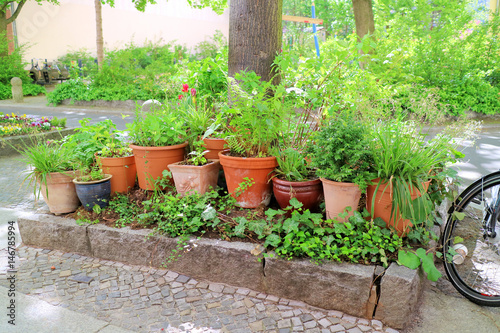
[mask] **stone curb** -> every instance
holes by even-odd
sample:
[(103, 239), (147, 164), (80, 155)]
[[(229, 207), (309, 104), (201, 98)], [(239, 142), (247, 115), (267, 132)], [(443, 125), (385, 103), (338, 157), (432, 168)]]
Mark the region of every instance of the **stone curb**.
[(59, 140), (66, 136), (74, 133), (76, 129), (72, 128), (68, 128), (61, 130), (48, 132), (44, 132), (30, 135), (23, 135), (4, 138), (0, 138), (0, 156), (10, 156), (18, 154), (20, 150), (22, 150), (27, 147), (30, 147), (40, 142), (48, 140)]
[[(273, 256), (264, 258), (254, 255), (256, 244), (208, 239), (192, 239), (183, 244), (178, 244), (178, 238), (171, 238), (160, 236), (149, 236), (151, 230), (132, 230), (128, 227), (119, 229), (100, 225), (92, 225), (80, 226), (72, 219), (43, 214), (38, 214), (18, 219), (19, 231), (25, 245), (76, 253), (108, 260), (123, 262), (127, 264), (160, 267), (170, 258), (175, 259), (165, 264), (168, 269), (200, 279), (227, 284), (297, 301), (328, 310), (339, 310), (354, 316), (380, 320), (387, 325), (396, 328), (403, 328), (415, 315), (423, 289), (423, 276), (419, 271), (411, 270), (393, 263), (384, 271), (383, 267), (344, 263), (330, 263), (316, 264), (304, 259), (286, 260)], [(177, 258), (171, 258), (176, 253), (182, 254)], [(369, 303), (376, 303), (371, 308)]]

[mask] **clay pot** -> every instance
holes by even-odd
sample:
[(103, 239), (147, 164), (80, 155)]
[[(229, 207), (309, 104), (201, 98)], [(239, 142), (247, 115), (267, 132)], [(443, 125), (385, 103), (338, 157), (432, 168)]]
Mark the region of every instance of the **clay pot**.
[(162, 177), (162, 172), (167, 169), (169, 172), (168, 165), (174, 163), (184, 160), (186, 143), (182, 144), (162, 147), (147, 147), (132, 145), (128, 146), (133, 150), (136, 166), (139, 185), (140, 188), (146, 190), (155, 190), (155, 180)]
[(203, 194), (209, 191), (211, 187), (214, 190), (217, 186), (217, 182), (219, 173), (220, 163), (218, 160), (212, 160), (211, 162), (202, 166), (186, 165), (182, 165), (183, 162), (180, 162), (168, 165), (173, 177), (177, 192), (182, 196), (195, 193)]
[[(372, 214), (373, 218), (379, 217), (386, 222), (387, 228), (391, 227), (395, 229), (400, 237), (406, 236), (409, 230), (413, 225), (409, 219), (403, 219), (399, 211), (395, 211), (395, 216), (391, 217), (391, 213), (393, 205), (392, 202), (392, 188), (385, 183), (382, 183), (379, 187), (376, 193), (375, 192), (378, 183), (380, 179), (379, 178), (372, 180), (372, 185), (368, 185), (367, 192), (366, 209)], [(414, 189), (411, 194), (411, 199), (413, 200), (422, 195), (420, 191), (415, 188)], [(424, 188), (427, 191), (430, 181), (423, 183)], [(372, 211), (372, 202), (375, 195), (375, 201), (373, 205), (373, 214)]]
[(294, 182), (283, 180), (276, 177), (272, 178), (273, 184), (273, 193), (280, 207), (283, 209), (289, 206), (289, 202), (293, 197), (303, 204), (302, 210), (308, 209), (311, 211), (317, 211), (319, 205), (323, 198), (323, 190), (321, 180), (319, 179), (298, 182)]
[[(326, 215), (327, 219), (336, 219), (341, 222), (346, 222), (350, 216), (353, 216), (358, 207), (361, 194), (358, 184), (351, 183), (337, 182), (322, 178), (320, 178), (323, 185), (324, 197), (325, 197)], [(352, 207), (345, 218), (341, 218), (337, 216), (345, 211), (346, 207)]]
[(228, 144), (227, 143), (226, 140), (218, 138), (205, 138), (204, 140), (203, 138), (204, 146), (208, 152), (207, 151), (204, 156), (206, 159), (215, 160), (219, 160), (218, 153), (223, 150), (228, 148), (224, 146)]
[(109, 203), (111, 192), (111, 181), (112, 175), (105, 174), (105, 178), (99, 180), (87, 181), (79, 181), (77, 178), (73, 179), (73, 183), (75, 184), (76, 192), (84, 208), (88, 211), (92, 211), (93, 207), (97, 205), (103, 208), (109, 205)]
[[(272, 187), (270, 180), (273, 170), (278, 166), (276, 157), (254, 158), (248, 158), (227, 156), (227, 150), (219, 153), (220, 162), (223, 167), (227, 185), (228, 191), (236, 200), (239, 206), (245, 208), (255, 208), (261, 205), (267, 206), (270, 202), (272, 193)], [(245, 189), (240, 189), (240, 184), (245, 182), (245, 178), (249, 178), (253, 184), (249, 187)]]
[(60, 173), (56, 172), (50, 173), (47, 177), (47, 187), (44, 182), (37, 181), (39, 185), (44, 200), (48, 206), (51, 213), (57, 215), (74, 212), (79, 207), (80, 203), (76, 191), (75, 186), (72, 180), (75, 176), (75, 171), (70, 171), (66, 173)]
[(136, 177), (137, 174), (134, 156), (120, 157), (101, 157), (96, 154), (96, 159), (101, 168), (105, 174), (109, 174), (113, 176), (111, 179), (111, 193), (126, 193), (130, 191), (135, 185)]

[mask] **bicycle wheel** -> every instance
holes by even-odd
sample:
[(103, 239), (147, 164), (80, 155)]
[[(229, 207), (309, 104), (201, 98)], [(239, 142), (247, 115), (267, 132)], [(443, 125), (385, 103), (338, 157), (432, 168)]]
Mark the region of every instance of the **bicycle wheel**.
[[(461, 294), (476, 304), (488, 306), (500, 306), (500, 223), (496, 221), (499, 217), (500, 203), (500, 171), (486, 176), (475, 182), (462, 192), (450, 210), (448, 220), (443, 235), (443, 250), (445, 257), (444, 263), (445, 269), (450, 281)], [(455, 250), (453, 256), (448, 255), (450, 249)]]

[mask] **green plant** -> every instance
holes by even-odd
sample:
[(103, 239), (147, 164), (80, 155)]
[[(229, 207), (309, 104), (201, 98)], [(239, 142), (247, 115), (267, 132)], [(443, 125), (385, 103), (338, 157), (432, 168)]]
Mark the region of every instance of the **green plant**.
[(186, 138), (186, 129), (184, 121), (178, 117), (175, 113), (169, 113), (167, 109), (149, 113), (143, 117), (137, 112), (134, 122), (126, 125), (133, 143), (140, 146), (153, 147), (176, 145), (185, 142)]
[[(27, 180), (29, 181), (29, 185), (33, 184), (34, 188), (33, 192), (36, 198), (39, 197), (41, 189), (39, 184), (43, 184), (47, 185), (47, 180), (51, 172), (59, 172), (63, 173), (72, 170), (71, 157), (68, 149), (56, 143), (51, 143), (43, 142), (24, 149), (20, 151), (21, 155), (25, 158), (27, 164), (31, 165), (32, 168), (29, 170), (23, 182)], [(46, 187), (47, 191), (46, 194), (48, 198), (48, 187)]]
[(232, 105), (225, 110), (231, 117), (230, 125), (233, 129), (233, 133), (226, 138), (232, 155), (247, 157), (264, 157), (270, 155), (269, 148), (273, 146), (284, 127), (283, 120), (286, 114), (289, 110), (283, 103), (282, 97), (284, 96), (285, 90), (283, 85), (274, 86), (272, 81), (266, 82), (259, 81), (260, 77), (253, 72), (236, 73), (235, 78), (239, 83), (234, 82), (230, 83), (230, 93), (232, 96)]
[[(397, 121), (376, 124), (373, 129), (373, 138), (370, 142), (370, 146), (373, 156), (373, 167), (376, 177), (380, 178), (377, 182), (377, 188), (382, 187), (384, 192), (392, 189), (392, 204), (391, 217), (400, 212), (404, 218), (409, 218), (415, 226), (425, 224), (434, 208), (433, 203), (429, 197), (424, 183), (430, 180), (441, 178), (440, 173), (450, 164), (455, 162), (464, 155), (455, 149), (455, 145), (448, 135), (442, 134), (436, 136), (430, 140), (426, 140), (421, 128), (416, 127), (413, 123)], [(423, 195), (417, 199), (412, 200), (411, 195), (416, 189)]]
[(93, 165), (89, 167), (83, 167), (78, 170), (79, 172), (77, 177), (76, 178), (77, 181), (82, 182), (88, 182), (100, 180), (101, 180), (107, 177), (106, 176), (100, 168), (96, 165)]
[(332, 119), (313, 136), (308, 150), (311, 154), (311, 158), (312, 166), (316, 168), (316, 174), (320, 177), (339, 182), (349, 182), (356, 183), (362, 190), (366, 188), (368, 180), (372, 179), (373, 175), (370, 170), (372, 162), (372, 153), (369, 148), (369, 140), (367, 135), (366, 135), (368, 128), (350, 112), (342, 112)]
[(193, 142), (193, 146), (194, 150), (189, 153), (186, 159), (186, 163), (189, 165), (201, 166), (202, 165), (207, 164), (208, 160), (204, 157), (205, 153), (204, 142), (201, 140)]
[(314, 171), (312, 169), (306, 159), (303, 152), (298, 150), (291, 147), (289, 147), (282, 150), (275, 148), (272, 151), (273, 155), (277, 158), (278, 166), (275, 170), (276, 175), (280, 178), (289, 181), (296, 181), (298, 182), (307, 180), (315, 177)]

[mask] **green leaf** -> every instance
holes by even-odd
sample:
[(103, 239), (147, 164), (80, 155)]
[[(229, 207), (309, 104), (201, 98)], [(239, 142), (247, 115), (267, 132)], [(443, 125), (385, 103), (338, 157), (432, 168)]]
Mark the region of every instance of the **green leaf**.
[(401, 251), (398, 251), (398, 263), (411, 269), (416, 269), (420, 266), (421, 262), (418, 256), (412, 252), (407, 252), (403, 250), (399, 250)]
[(211, 220), (212, 220), (217, 216), (217, 212), (215, 208), (211, 206), (207, 206), (207, 208), (202, 212), (201, 216), (204, 221)]
[(419, 248), (416, 252), (417, 256), (422, 260), (422, 266), (423, 270), (427, 273), (427, 278), (432, 281), (437, 281), (442, 275), (439, 271), (435, 266), (434, 261), (434, 257), (432, 253), (430, 253), (426, 254), (426, 252), (423, 248)]
[(463, 220), (465, 217), (465, 213), (461, 213), (461, 212), (454, 211), (453, 214), (455, 218), (459, 220)]
[(294, 197), (295, 198), (290, 199), (289, 204), (290, 202), (290, 204), (293, 208), (298, 209), (302, 207), (303, 205), (302, 203), (298, 201), (298, 199)]

